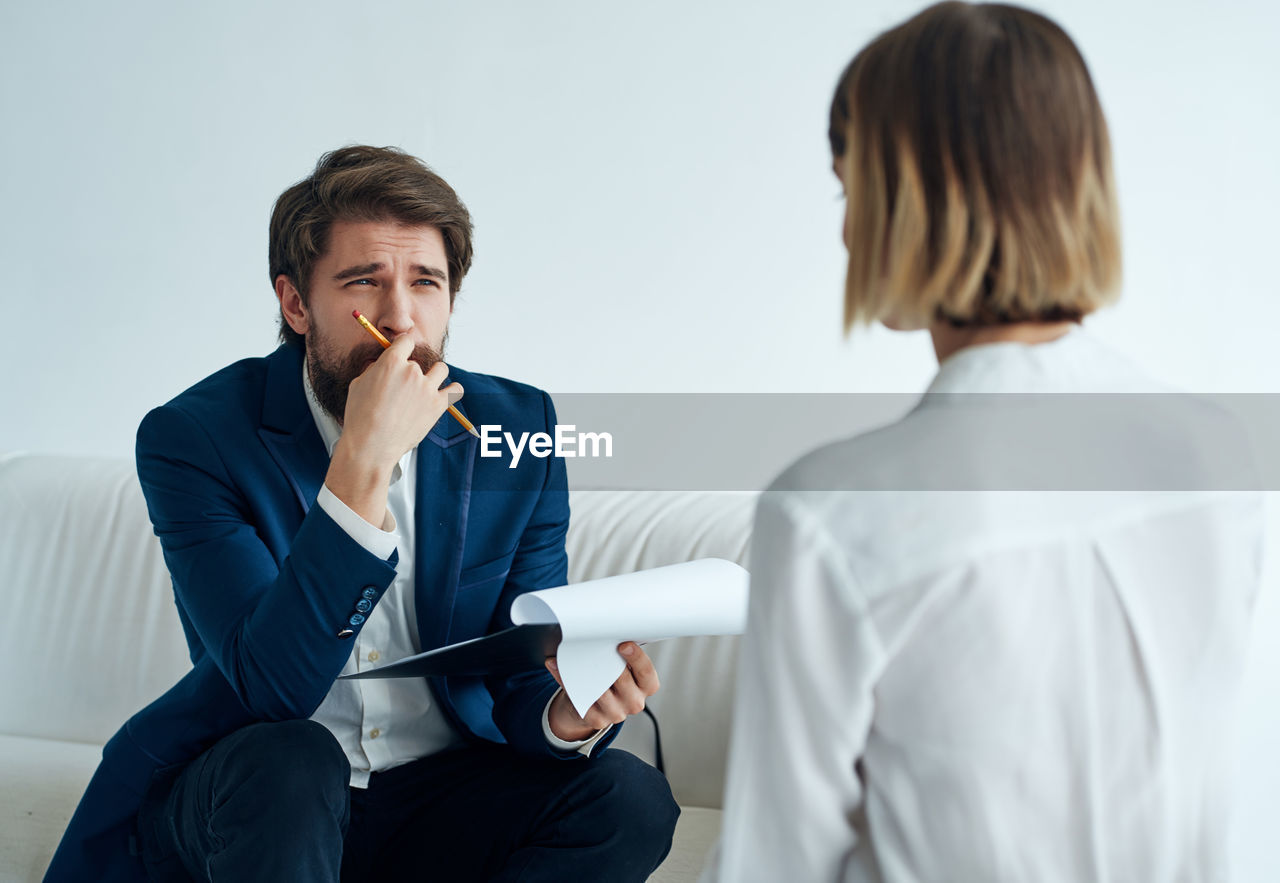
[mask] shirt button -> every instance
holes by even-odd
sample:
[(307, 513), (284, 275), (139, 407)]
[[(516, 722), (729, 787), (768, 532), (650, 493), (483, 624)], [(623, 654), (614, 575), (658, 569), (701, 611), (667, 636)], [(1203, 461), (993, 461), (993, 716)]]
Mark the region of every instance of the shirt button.
[(376, 650), (371, 650), (368, 654), (367, 659), (371, 662), (377, 661), (380, 657), (380, 653)]
[(370, 732), (369, 736), (373, 739), (378, 738), (381, 734), (381, 730), (378, 728), (373, 728)]

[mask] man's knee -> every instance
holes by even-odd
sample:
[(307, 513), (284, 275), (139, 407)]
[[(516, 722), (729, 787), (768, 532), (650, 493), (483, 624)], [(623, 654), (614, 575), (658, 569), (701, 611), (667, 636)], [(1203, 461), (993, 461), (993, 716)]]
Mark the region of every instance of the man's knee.
[(347, 763), (344, 753), (334, 736), (321, 724), (306, 719), (256, 723), (238, 731), (227, 738), (235, 741), (234, 750), (238, 753), (250, 753), (272, 767), (287, 770), (312, 768), (318, 770), (337, 771)]
[(602, 786), (593, 804), (594, 811), (609, 819), (619, 830), (628, 832), (631, 837), (650, 843), (664, 855), (669, 848), (680, 811), (664, 775), (648, 764), (625, 751), (610, 750), (590, 761)]
[(259, 817), (289, 817), (305, 827), (320, 817), (331, 816), (343, 827), (346, 823), (350, 768), (342, 749), (329, 731), (320, 724), (307, 720), (256, 723), (225, 737), (208, 760), (198, 779), (206, 784), (195, 786), (220, 794), (218, 800), (225, 808), (222, 814), (234, 818), (244, 811), (227, 805), (243, 802)]
[(325, 879), (323, 868), (336, 868), (349, 811), (348, 789), (349, 765), (338, 743), (324, 727), (308, 720), (254, 724), (228, 735), (190, 765), (177, 777), (167, 795), (142, 811), (139, 825), (156, 836), (144, 846), (150, 862), (167, 862), (169, 854), (178, 854), (187, 872), (198, 879), (235, 878), (231, 869), (262, 863), (264, 842), (311, 868), (318, 868), (313, 879)]
[(350, 767), (341, 747), (331, 733), (322, 725), (309, 720), (256, 723), (238, 732), (234, 751), (251, 764), (246, 777), (269, 795), (296, 799), (304, 795), (328, 794), (345, 795), (350, 775)]

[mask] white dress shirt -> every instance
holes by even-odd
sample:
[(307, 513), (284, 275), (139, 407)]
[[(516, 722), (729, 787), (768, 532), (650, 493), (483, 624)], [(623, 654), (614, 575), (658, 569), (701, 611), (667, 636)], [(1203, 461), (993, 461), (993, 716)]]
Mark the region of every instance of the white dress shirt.
[[(425, 677), (336, 680), (311, 718), (329, 729), (343, 749), (351, 768), (351, 787), (366, 788), (371, 775), (464, 743), (440, 709)], [(360, 545), (384, 560), (398, 549), (396, 575), (354, 639), (352, 652), (340, 675), (370, 670), (420, 652), (414, 585), (415, 553), (414, 521), (417, 448), (405, 453), (394, 469), (388, 493), (387, 516), (380, 528), (372, 525), (342, 502), (326, 485), (321, 488), (316, 503)], [(318, 404), (304, 363), (303, 382), (313, 419), (330, 456), (341, 434), (341, 425)], [(554, 748), (588, 754), (608, 729), (599, 731), (588, 740), (570, 742), (556, 738), (548, 723), (549, 702), (543, 714), (543, 734)]]
[[(1231, 769), (1229, 727), (1259, 578), (1262, 518), (1258, 494), (1220, 491), (904, 490), (928, 463), (956, 463), (997, 488), (1009, 477), (993, 462), (984, 478), (982, 458), (958, 453), (946, 396), (926, 397), (915, 411), (891, 427), (818, 450), (789, 469), (759, 503), (753, 537), (749, 623), (742, 650), (721, 838), (703, 880), (749, 881), (1192, 881), (1224, 878)], [(1078, 330), (1051, 344), (990, 344), (961, 350), (942, 363), (930, 393), (1103, 392), (1156, 390), (1129, 365)], [(1140, 408), (1111, 426), (1124, 467), (1142, 470), (1165, 440)]]

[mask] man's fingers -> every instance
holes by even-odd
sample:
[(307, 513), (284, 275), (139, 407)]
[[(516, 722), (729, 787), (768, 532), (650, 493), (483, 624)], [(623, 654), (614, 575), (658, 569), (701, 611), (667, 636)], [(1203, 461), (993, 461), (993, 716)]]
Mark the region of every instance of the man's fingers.
[(449, 403), (454, 404), (463, 398), (464, 390), (460, 383), (455, 381), (442, 388), (441, 391), (447, 393)]
[(626, 719), (627, 714), (619, 697), (611, 689), (599, 698), (588, 711), (584, 719), (587, 724), (596, 729), (600, 729), (608, 725), (621, 722)]
[(555, 657), (547, 657), (545, 660), (546, 667), (557, 683), (563, 688), (563, 683), (559, 674)]
[(432, 382), (434, 388), (438, 389), (443, 386), (450, 370), (448, 366), (444, 361), (437, 361), (425, 372), (425, 376)]
[[(628, 667), (604, 695), (598, 698), (582, 717), (584, 723), (595, 730), (624, 721), (629, 716), (640, 713), (644, 710), (647, 697), (657, 692), (659, 685), (657, 673), (651, 660), (642, 648), (633, 642), (626, 642), (618, 647)], [(564, 687), (554, 657), (547, 657), (545, 663), (548, 670), (559, 684)]]
[(634, 681), (629, 678), (625, 680), (621, 679), (612, 687), (610, 691), (616, 699), (619, 707), (629, 716), (643, 712), (647, 695)]
[(393, 339), (386, 351), (392, 353), (395, 358), (400, 359), (408, 359), (414, 347), (414, 342), (411, 335), (407, 333), (402, 333)]
[[(661, 685), (655, 667), (645, 651), (639, 645), (632, 642), (625, 642), (619, 646), (619, 651), (626, 663), (631, 677), (635, 683), (646, 696), (655, 694)], [(627, 677), (627, 672), (623, 672), (623, 678)]]

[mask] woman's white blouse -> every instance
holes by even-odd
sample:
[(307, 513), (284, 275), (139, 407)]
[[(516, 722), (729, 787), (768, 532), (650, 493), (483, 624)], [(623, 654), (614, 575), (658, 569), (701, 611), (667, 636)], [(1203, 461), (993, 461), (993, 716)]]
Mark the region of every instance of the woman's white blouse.
[[(1217, 491), (1207, 477), (1202, 490), (1017, 490), (1004, 465), (958, 447), (953, 393), (1141, 393), (1158, 389), (1080, 330), (1048, 345), (997, 344), (964, 349), (944, 362), (920, 407), (889, 428), (820, 449), (794, 465), (760, 499), (753, 537), (749, 623), (742, 649), (722, 835), (703, 879), (730, 881), (1135, 881), (1209, 880), (1223, 878), (1231, 777), (1230, 724), (1259, 576), (1263, 511), (1257, 493)], [(1170, 432), (1184, 396), (1168, 395), (1162, 420), (1131, 404), (1108, 423), (1117, 463), (1140, 474), (1178, 442)], [(930, 490), (939, 465), (965, 470), (973, 490)], [(1033, 397), (977, 396), (974, 411)], [(1199, 468), (1183, 450), (1181, 469)], [(1037, 451), (1047, 463), (1062, 450)]]

